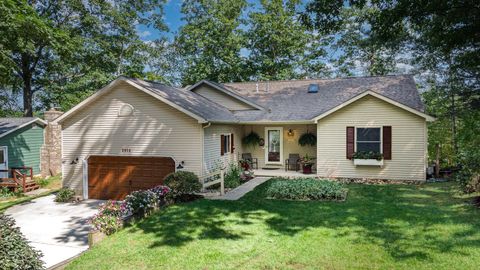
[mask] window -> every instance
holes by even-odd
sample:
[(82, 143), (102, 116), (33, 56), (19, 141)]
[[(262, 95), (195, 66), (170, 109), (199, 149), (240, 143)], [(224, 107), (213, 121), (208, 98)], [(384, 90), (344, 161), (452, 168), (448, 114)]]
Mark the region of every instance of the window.
[(223, 145), (224, 153), (229, 153), (232, 151), (230, 151), (231, 149), (230, 134), (225, 134), (223, 137)]
[(128, 104), (124, 104), (119, 108), (118, 115), (120, 117), (125, 117), (133, 115), (134, 111), (134, 109), (132, 105)]
[(381, 128), (357, 128), (356, 145), (356, 152), (367, 152), (371, 151), (380, 153), (381, 151)]

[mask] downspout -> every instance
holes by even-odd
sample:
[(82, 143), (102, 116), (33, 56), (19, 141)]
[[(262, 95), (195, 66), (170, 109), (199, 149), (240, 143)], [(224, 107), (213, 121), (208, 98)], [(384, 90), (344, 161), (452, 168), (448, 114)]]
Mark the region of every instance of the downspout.
[(211, 122), (208, 122), (207, 125), (201, 127), (204, 129), (207, 128), (211, 126)]

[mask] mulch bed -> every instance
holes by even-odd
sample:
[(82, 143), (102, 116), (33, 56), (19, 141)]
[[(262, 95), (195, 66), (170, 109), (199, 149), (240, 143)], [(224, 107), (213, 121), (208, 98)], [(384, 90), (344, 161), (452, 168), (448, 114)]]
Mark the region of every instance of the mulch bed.
[(472, 201), (473, 205), (479, 208), (480, 208), (480, 196), (476, 196), (478, 197), (474, 197)]

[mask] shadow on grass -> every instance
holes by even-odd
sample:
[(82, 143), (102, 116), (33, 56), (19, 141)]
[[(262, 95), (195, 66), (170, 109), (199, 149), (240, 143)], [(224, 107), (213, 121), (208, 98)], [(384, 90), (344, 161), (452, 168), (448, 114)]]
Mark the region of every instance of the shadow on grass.
[(172, 206), (166, 210), (128, 228), (133, 231), (141, 230), (144, 234), (151, 234), (155, 237), (151, 248), (165, 245), (180, 246), (192, 241), (205, 239), (214, 240), (218, 239), (241, 240), (257, 232), (248, 226), (266, 225), (272, 237), (277, 235), (292, 236), (309, 229), (322, 228), (330, 229), (333, 233), (333, 237), (351, 237), (353, 242), (379, 245), (395, 259), (400, 260), (412, 258), (423, 261), (429, 261), (431, 252), (462, 254), (462, 247), (480, 247), (480, 222), (478, 218), (480, 211), (466, 204), (464, 200), (452, 196), (452, 185), (447, 183), (418, 186), (394, 185), (383, 186), (349, 185), (349, 194), (346, 202), (298, 202), (269, 200), (265, 199), (265, 191), (270, 182), (266, 182), (238, 201), (212, 201), (204, 200)]

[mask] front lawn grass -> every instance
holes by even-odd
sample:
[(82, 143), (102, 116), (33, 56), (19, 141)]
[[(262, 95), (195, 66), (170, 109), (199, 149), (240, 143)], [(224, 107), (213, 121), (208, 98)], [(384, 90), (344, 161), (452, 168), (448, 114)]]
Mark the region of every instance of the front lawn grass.
[(347, 200), (341, 203), (308, 201), (304, 202), (269, 200), (264, 197), (270, 181), (261, 185), (238, 201), (217, 201), (201, 200), (189, 203), (175, 205), (111, 236), (68, 265), (67, 269), (477, 269), (480, 264), (480, 210), (471, 205), (468, 198), (455, 196), (455, 186), (451, 183), (439, 183), (416, 186), (410, 185), (348, 185), (349, 193)]
[(49, 195), (57, 191), (61, 188), (61, 175), (56, 175), (58, 176), (53, 176), (45, 179), (43, 178), (35, 179), (40, 185), (42, 189), (47, 189), (46, 191), (35, 195), (29, 196), (22, 194), (15, 196), (3, 199), (0, 200), (0, 213), (3, 213), (7, 209), (13, 206), (33, 200), (37, 198)]

